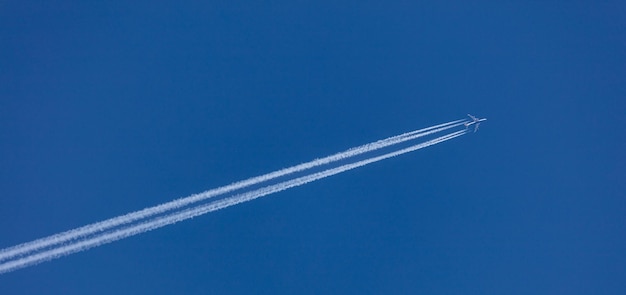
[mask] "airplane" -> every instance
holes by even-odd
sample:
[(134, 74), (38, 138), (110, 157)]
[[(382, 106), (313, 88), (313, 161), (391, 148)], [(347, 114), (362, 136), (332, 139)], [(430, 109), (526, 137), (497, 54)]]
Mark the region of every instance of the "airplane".
[(475, 128), (474, 132), (476, 132), (478, 130), (480, 123), (487, 120), (486, 118), (478, 118), (473, 116), (469, 114), (467, 115), (473, 120), (470, 122), (464, 123), (465, 127), (468, 128), (470, 126), (475, 124)]

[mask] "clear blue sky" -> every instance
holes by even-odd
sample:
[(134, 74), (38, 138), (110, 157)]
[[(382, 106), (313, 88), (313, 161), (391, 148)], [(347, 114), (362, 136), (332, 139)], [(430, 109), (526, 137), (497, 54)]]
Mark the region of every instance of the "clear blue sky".
[(305, 161), (388, 136), (464, 117), (467, 112), (489, 118), (480, 131), (449, 142), (128, 239), (0, 276), (0, 294), (624, 294), (626, 290), (626, 131), (626, 6), (623, 1), (534, 1), (478, 1), (431, 1), (439, 4), (417, 4), (413, 2), (259, 1), (103, 1), (3, 1), (0, 5), (0, 249)]

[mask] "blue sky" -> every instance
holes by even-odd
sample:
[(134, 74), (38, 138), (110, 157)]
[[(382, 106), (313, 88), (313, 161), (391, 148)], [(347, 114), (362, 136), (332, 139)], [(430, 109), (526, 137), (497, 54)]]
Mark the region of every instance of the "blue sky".
[(618, 1), (493, 2), (439, 1), (435, 3), (306, 1), (209, 3), (201, 1), (75, 2), (3, 1), (0, 5), (0, 226), (0, 249), (344, 150), (374, 140), (464, 117), (467, 112), (489, 118), (480, 131), (442, 144), (101, 247), (0, 276), (1, 294), (357, 294), (620, 294), (626, 291), (625, 217), (626, 125), (626, 5)]

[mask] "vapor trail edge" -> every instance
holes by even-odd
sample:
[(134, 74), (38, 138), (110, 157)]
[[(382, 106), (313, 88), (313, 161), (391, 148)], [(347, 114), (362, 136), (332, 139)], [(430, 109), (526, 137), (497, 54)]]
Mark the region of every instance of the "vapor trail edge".
[(462, 125), (465, 120), (453, 121), (413, 131), (356, 147), (336, 154), (301, 164), (237, 182), (221, 187), (144, 209), (60, 233), (0, 250), (0, 262), (12, 259), (56, 245), (77, 240), (130, 223), (183, 207), (226, 193), (293, 173), (302, 171), (376, 150), (431, 134), (439, 132)]
[(187, 209), (180, 212), (161, 217), (154, 218), (153, 220), (138, 224), (80, 241), (54, 249), (24, 257), (17, 260), (7, 262), (0, 264), (0, 274), (8, 272), (32, 265), (78, 252), (148, 231), (214, 211), (264, 196), (270, 194), (281, 191), (353, 169), (372, 163), (430, 146), (465, 134), (467, 130), (461, 130), (432, 140), (393, 152), (333, 168), (273, 185), (258, 189), (254, 191), (227, 198), (193, 208)]

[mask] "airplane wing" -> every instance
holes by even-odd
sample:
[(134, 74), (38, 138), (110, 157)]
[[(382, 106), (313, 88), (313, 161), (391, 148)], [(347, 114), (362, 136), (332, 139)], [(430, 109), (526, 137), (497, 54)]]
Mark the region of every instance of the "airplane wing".
[(478, 123), (475, 125), (475, 129), (474, 132), (478, 132), (477, 131), (479, 128), (480, 123)]
[(472, 120), (477, 121), (478, 119), (470, 114), (467, 115), (472, 119)]

